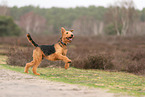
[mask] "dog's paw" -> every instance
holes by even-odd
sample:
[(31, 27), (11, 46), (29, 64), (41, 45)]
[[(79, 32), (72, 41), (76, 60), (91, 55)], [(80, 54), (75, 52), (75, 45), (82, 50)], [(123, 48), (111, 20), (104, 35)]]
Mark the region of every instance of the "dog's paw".
[(28, 71), (24, 71), (24, 73), (30, 73)]
[(38, 73), (33, 73), (36, 75), (41, 75)]
[(69, 64), (70, 63), (73, 62), (69, 59), (67, 60)]
[(70, 63), (71, 63), (71, 61), (67, 62)]
[(68, 59), (68, 63), (71, 63), (73, 61), (69, 60)]

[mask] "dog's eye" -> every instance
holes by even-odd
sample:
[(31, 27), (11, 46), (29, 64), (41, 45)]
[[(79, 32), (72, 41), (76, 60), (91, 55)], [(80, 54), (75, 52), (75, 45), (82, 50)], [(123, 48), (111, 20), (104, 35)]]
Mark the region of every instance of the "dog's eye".
[(68, 32), (65, 33), (68, 34)]

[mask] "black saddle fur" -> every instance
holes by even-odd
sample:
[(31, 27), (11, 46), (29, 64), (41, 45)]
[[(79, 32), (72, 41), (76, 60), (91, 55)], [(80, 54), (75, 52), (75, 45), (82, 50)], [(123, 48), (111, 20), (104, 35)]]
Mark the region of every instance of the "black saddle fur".
[(37, 47), (40, 47), (43, 52), (45, 55), (46, 56), (50, 55), (56, 52), (54, 46), (55, 45), (41, 45)]

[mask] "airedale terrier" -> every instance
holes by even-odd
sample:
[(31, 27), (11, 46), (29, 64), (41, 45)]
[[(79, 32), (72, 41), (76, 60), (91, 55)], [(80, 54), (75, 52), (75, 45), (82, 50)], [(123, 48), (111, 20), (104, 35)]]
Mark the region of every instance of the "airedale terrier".
[(67, 31), (62, 27), (61, 30), (62, 36), (58, 42), (58, 43), (51, 45), (39, 45), (34, 42), (31, 37), (30, 34), (27, 34), (27, 37), (29, 41), (35, 48), (33, 51), (33, 60), (29, 63), (26, 64), (24, 72), (28, 73), (28, 69), (33, 66), (32, 70), (35, 75), (39, 75), (41, 74), (37, 73), (37, 68), (41, 62), (43, 58), (47, 59), (51, 61), (62, 60), (65, 62), (65, 69), (67, 69), (68, 68), (70, 63), (71, 63), (71, 60), (66, 56), (67, 52), (67, 44), (71, 42), (72, 42), (72, 40), (74, 37), (73, 32), (72, 34), (73, 30)]

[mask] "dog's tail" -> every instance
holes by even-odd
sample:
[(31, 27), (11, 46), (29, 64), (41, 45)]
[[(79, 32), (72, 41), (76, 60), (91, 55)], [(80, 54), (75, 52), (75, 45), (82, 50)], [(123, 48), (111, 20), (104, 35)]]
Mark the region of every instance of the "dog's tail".
[(31, 37), (29, 33), (28, 32), (27, 37), (28, 41), (35, 47), (39, 46), (38, 45), (38, 44), (35, 43)]

